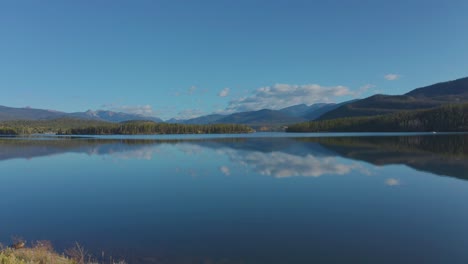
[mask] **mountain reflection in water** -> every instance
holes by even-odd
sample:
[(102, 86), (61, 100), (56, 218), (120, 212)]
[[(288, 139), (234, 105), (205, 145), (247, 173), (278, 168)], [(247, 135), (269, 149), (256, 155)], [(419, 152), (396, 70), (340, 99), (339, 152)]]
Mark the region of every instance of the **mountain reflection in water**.
[(162, 140), (102, 139), (84, 138), (49, 140), (22, 140), (0, 139), (0, 161), (18, 158), (31, 158), (64, 153), (85, 153), (89, 155), (110, 155), (116, 158), (131, 159), (145, 159), (150, 160), (160, 152), (159, 147), (163, 145), (174, 145), (186, 153), (201, 151), (205, 149), (215, 149), (219, 155), (224, 155), (239, 165), (249, 166), (260, 174), (279, 178), (294, 176), (309, 176), (316, 177), (326, 174), (344, 175), (354, 170), (367, 174), (371, 173), (359, 164), (348, 160), (364, 161), (379, 166), (394, 164), (406, 165), (417, 170), (429, 172), (433, 174), (468, 179), (468, 135), (442, 135), (438, 136), (400, 136), (378, 137), (282, 138), (234, 138), (187, 140)]
[(50, 239), (59, 252), (78, 241), (98, 257), (105, 251), (105, 256), (122, 257), (130, 263), (403, 263), (468, 263), (468, 253), (465, 246), (468, 242), (468, 212), (465, 202), (468, 198), (468, 135), (389, 136), (381, 137), (290, 137), (263, 137), (241, 136), (228, 138), (172, 139), (26, 138), (0, 138), (0, 208), (6, 208), (0, 219), (0, 243), (7, 244), (11, 236), (20, 235), (29, 241)]

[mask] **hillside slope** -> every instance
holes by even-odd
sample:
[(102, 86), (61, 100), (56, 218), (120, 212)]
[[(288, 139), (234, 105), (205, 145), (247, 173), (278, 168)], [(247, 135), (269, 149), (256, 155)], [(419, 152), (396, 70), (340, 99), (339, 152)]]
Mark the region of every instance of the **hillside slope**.
[(468, 102), (468, 77), (452, 81), (440, 83), (420, 88), (413, 90), (406, 94), (402, 95), (374, 95), (370, 97), (347, 104), (341, 106), (322, 115), (318, 120), (326, 120), (345, 117), (372, 116), (393, 113), (408, 110), (413, 110), (428, 109), (440, 106), (449, 103), (457, 103)]
[(128, 113), (118, 112), (102, 110), (93, 111), (89, 110), (85, 112), (79, 112), (67, 114), (68, 117), (73, 117), (83, 119), (87, 119), (104, 121), (113, 122), (120, 122), (134, 120), (142, 120), (158, 122), (164, 122), (160, 118)]
[(0, 106), (0, 121), (25, 120), (33, 121), (42, 120), (51, 120), (61, 118), (68, 118), (88, 120), (92, 120), (110, 122), (119, 122), (133, 120), (147, 120), (157, 122), (162, 122), (161, 118), (126, 113), (101, 110), (95, 111), (89, 110), (85, 112), (66, 113), (58, 111), (30, 108), (19, 108)]
[(220, 119), (215, 122), (220, 123), (227, 123), (240, 124), (260, 126), (263, 125), (273, 126), (277, 126), (301, 122), (305, 121), (305, 119), (300, 117), (296, 117), (280, 112), (282, 111), (275, 110), (263, 109), (263, 110), (244, 112), (232, 114), (226, 117)]
[(66, 115), (66, 113), (56, 111), (39, 109), (29, 108), (16, 108), (12, 107), (0, 106), (0, 121), (15, 120), (41, 120), (58, 118), (62, 117)]
[(468, 103), (452, 105), (451, 104), (428, 110), (406, 111), (379, 116), (365, 117), (357, 117), (341, 118), (330, 120), (324, 120), (307, 122), (294, 125), (288, 127), (287, 132), (428, 132), (432, 131), (447, 132), (464, 132), (468, 131)]

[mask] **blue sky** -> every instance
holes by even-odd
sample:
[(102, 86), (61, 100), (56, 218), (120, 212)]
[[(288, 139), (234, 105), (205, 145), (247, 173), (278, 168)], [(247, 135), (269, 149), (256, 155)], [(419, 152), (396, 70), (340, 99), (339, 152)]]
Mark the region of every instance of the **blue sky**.
[(0, 0), (0, 105), (52, 109), (70, 112), (103, 109), (150, 114), (164, 118), (177, 117), (189, 117), (216, 112), (226, 112), (282, 107), (298, 103), (339, 102), (376, 93), (401, 94), (415, 88), (434, 83), (468, 76), (468, 0), (440, 1), (281, 1), (225, 0), (199, 1), (155, 0), (151, 1), (87, 0), (74, 1)]

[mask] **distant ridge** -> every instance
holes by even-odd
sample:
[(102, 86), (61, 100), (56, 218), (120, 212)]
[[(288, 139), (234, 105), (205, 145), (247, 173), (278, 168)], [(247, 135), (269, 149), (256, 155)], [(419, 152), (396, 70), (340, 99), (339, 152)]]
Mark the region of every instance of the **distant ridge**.
[[(278, 128), (285, 125), (306, 121), (310, 119), (315, 119), (308, 116), (321, 114), (328, 109), (331, 109), (339, 105), (320, 103), (309, 106), (304, 104), (296, 105), (277, 110), (264, 109), (260, 110), (235, 113), (227, 115), (217, 114), (213, 114), (185, 120), (170, 119), (166, 121), (168, 123), (193, 124), (213, 124), (220, 123), (243, 124), (255, 126), (274, 127)], [(29, 108), (17, 108), (2, 106), (0, 108), (0, 121), (23, 120), (49, 120), (61, 118), (70, 118), (86, 120), (113, 122), (119, 122), (135, 120), (144, 120), (156, 122), (164, 122), (163, 120), (157, 117), (144, 116), (142, 115), (117, 112), (103, 110), (68, 113), (50, 110), (46, 110)]]
[(278, 110), (261, 109), (263, 110), (235, 113), (220, 119), (216, 121), (222, 123), (227, 123), (242, 124), (258, 126), (266, 125), (270, 126), (274, 126), (290, 124), (306, 120), (304, 118), (292, 116), (284, 113)]
[(0, 121), (17, 120), (44, 120), (58, 118), (63, 117), (67, 114), (65, 113), (51, 110), (47, 110), (31, 108), (14, 108), (12, 107), (0, 106)]
[(305, 104), (301, 104), (295, 105), (278, 110), (281, 112), (281, 113), (296, 117), (300, 117), (304, 116), (307, 112), (317, 109), (325, 105), (327, 105), (323, 103), (319, 104), (315, 104), (310, 106), (308, 106)]
[[(397, 112), (429, 109), (452, 103), (468, 103), (468, 77), (459, 79), (435, 84), (416, 89), (402, 95), (390, 95), (376, 94), (364, 99), (347, 101), (338, 104), (328, 103), (319, 103), (310, 105), (302, 104), (294, 105), (277, 110), (267, 109), (226, 114), (212, 114), (184, 120), (171, 118), (165, 122), (169, 123), (190, 124), (211, 124), (228, 123), (249, 125), (255, 127), (264, 127), (276, 129), (296, 123), (315, 120), (327, 120), (346, 117), (357, 117), (383, 115)], [(156, 122), (164, 122), (161, 118), (134, 114), (102, 110), (71, 113), (49, 110), (30, 108), (16, 108), (4, 106), (0, 106), (0, 121), (23, 120), (48, 120), (62, 118), (74, 118), (79, 119), (112, 122), (120, 122), (134, 120), (144, 120)]]
[(51, 110), (47, 110), (31, 108), (16, 108), (12, 107), (0, 106), (0, 121), (23, 120), (49, 120), (61, 118), (74, 118), (78, 119), (102, 121), (113, 122), (119, 122), (133, 120), (147, 120), (157, 122), (162, 122), (161, 118), (154, 117), (150, 117), (141, 115), (118, 112), (100, 110), (96, 111), (89, 110), (85, 112), (68, 113), (57, 111)]
[(225, 115), (217, 114), (210, 114), (212, 115), (208, 115), (190, 119), (183, 122), (185, 124), (208, 124), (217, 123), (217, 121), (225, 117)]
[(303, 117), (308, 120), (315, 120), (319, 118), (326, 113), (335, 109), (341, 106), (357, 101), (357, 99), (353, 100), (347, 101), (337, 104), (332, 104), (334, 103), (329, 104), (325, 104), (321, 107), (316, 109), (311, 110), (313, 111), (308, 111)]
[(245, 124), (258, 127), (259, 126), (274, 126), (276, 127), (309, 120), (313, 120), (325, 113), (341, 105), (342, 104), (326, 103), (318, 103), (309, 106), (305, 104), (300, 104), (291, 106), (277, 110), (265, 109), (253, 111), (249, 111), (234, 113), (226, 115), (216, 114), (207, 115), (195, 118), (184, 120), (170, 119), (165, 122), (172, 123), (195, 124), (233, 123), (240, 124)]
[(468, 77), (464, 77), (466, 78), (461, 78), (453, 81), (443, 82), (424, 87), (415, 89), (405, 94), (405, 95), (420, 98), (437, 98), (447, 100), (452, 100), (457, 98), (467, 100), (468, 98)]
[(80, 112), (68, 114), (69, 117), (72, 117), (86, 119), (99, 120), (111, 122), (120, 122), (134, 120), (144, 120), (158, 122), (163, 122), (163, 120), (159, 118), (155, 117), (146, 116), (137, 114), (132, 114), (120, 112), (116, 112), (103, 110), (91, 111), (93, 110), (89, 110), (85, 112)]
[(449, 103), (457, 103), (468, 102), (468, 77), (451, 81), (443, 82), (413, 90), (403, 95), (387, 95), (377, 94), (364, 99), (343, 105), (322, 115), (319, 119), (324, 120), (346, 117), (368, 116), (372, 116), (393, 113), (405, 110), (417, 110), (434, 108)]

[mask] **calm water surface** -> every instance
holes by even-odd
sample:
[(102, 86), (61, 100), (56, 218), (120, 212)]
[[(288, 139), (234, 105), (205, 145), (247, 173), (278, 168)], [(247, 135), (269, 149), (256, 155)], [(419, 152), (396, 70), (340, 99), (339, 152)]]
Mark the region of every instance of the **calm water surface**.
[(50, 239), (59, 251), (69, 247), (77, 240), (97, 256), (124, 258), (131, 263), (468, 263), (468, 135), (406, 135), (318, 137), (278, 134), (260, 134), (260, 136), (194, 136), (83, 138), (0, 138), (0, 241), (7, 244), (12, 236), (21, 236), (29, 241)]

